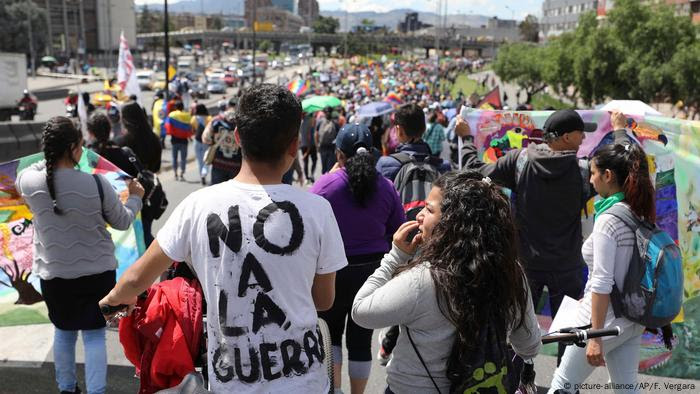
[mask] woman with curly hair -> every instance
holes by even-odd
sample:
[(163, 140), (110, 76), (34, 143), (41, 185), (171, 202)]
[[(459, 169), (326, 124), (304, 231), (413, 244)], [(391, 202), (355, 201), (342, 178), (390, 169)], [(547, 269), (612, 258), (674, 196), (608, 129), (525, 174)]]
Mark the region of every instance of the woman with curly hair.
[(371, 273), (377, 268), (382, 257), (389, 249), (388, 239), (405, 220), (404, 211), (397, 193), (391, 182), (378, 173), (375, 167), (377, 151), (373, 149), (372, 136), (367, 126), (359, 124), (348, 124), (340, 130), (336, 139), (336, 164), (331, 172), (321, 176), (310, 191), (329, 200), (340, 230), (349, 265), (337, 272), (335, 302), (330, 310), (318, 313), (329, 325), (334, 361), (334, 380), (336, 393), (340, 392), (342, 357), (342, 337), (345, 330), (349, 364), (348, 371), (352, 394), (363, 393), (371, 370), (371, 346), (372, 330), (360, 327), (349, 316), (355, 294)]
[(40, 277), (41, 291), (49, 312), (49, 318), (55, 327), (54, 350), (56, 380), (61, 393), (80, 393), (76, 379), (75, 349), (78, 333), (81, 332), (85, 350), (85, 373), (88, 393), (104, 393), (106, 389), (107, 358), (105, 340), (105, 322), (97, 304), (115, 285), (117, 262), (114, 254), (115, 247), (106, 228), (107, 223), (118, 230), (127, 230), (142, 206), (143, 189), (136, 180), (129, 184), (129, 196), (124, 205), (108, 181), (101, 175), (91, 175), (76, 169), (82, 155), (83, 137), (69, 118), (56, 116), (47, 121), (43, 135), (43, 151), (45, 160), (30, 166), (17, 176), (16, 186), (33, 214), (34, 234), (34, 251), (32, 271)]
[[(394, 235), (392, 250), (382, 258), (380, 267), (370, 276), (356, 295), (352, 308), (352, 319), (363, 327), (376, 328), (400, 325), (400, 332), (393, 356), (387, 367), (387, 393), (449, 393), (452, 383), (447, 374), (447, 365), (454, 345), (460, 355), (474, 354), (483, 343), (482, 332), (491, 321), (500, 338), (508, 338), (516, 353), (524, 358), (533, 358), (540, 348), (540, 334), (523, 269), (518, 260), (515, 230), (508, 200), (497, 186), (476, 172), (446, 173), (436, 181), (417, 220), (404, 223)], [(416, 229), (419, 233), (412, 238), (408, 236)]]

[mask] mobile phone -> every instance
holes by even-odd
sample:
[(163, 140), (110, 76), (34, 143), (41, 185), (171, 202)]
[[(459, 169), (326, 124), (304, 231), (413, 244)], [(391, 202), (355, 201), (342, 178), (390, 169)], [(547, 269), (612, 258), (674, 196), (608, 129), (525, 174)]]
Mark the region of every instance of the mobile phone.
[(406, 238), (406, 242), (409, 243), (411, 243), (416, 235), (421, 231), (419, 230), (417, 226), (415, 229), (410, 232), (409, 233)]

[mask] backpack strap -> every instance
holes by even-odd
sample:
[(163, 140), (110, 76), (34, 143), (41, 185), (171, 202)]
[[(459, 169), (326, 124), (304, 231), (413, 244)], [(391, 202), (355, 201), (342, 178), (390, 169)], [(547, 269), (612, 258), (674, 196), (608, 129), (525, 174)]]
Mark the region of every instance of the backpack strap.
[(590, 175), (590, 163), (589, 159), (583, 158), (578, 160), (578, 164), (582, 179), (582, 197), (581, 195), (583, 211), (587, 219), (589, 215), (587, 208), (586, 203), (593, 195), (591, 192)]
[(136, 169), (137, 173), (141, 173), (144, 169), (143, 166), (140, 161), (136, 156), (134, 152), (129, 147), (125, 146), (121, 148), (122, 152), (126, 155), (129, 161), (134, 167)]
[(399, 153), (394, 153), (389, 156), (395, 159), (400, 163), (401, 167), (411, 162), (415, 159), (414, 157), (404, 152), (397, 152)]
[(632, 212), (631, 208), (625, 204), (616, 204), (604, 211), (604, 214), (609, 214), (618, 218), (634, 232), (642, 225), (642, 222), (637, 216), (634, 212)]
[(428, 368), (416, 346), (410, 334), (410, 332), (407, 326), (404, 326), (405, 329), (410, 342), (415, 352), (429, 377), (439, 394), (441, 394), (439, 387), (432, 376)]
[(97, 174), (92, 174), (92, 176), (96, 183), (99, 196), (100, 200), (100, 208), (101, 214), (105, 222), (108, 223), (107, 219), (104, 213), (104, 193), (103, 186), (99, 177)]

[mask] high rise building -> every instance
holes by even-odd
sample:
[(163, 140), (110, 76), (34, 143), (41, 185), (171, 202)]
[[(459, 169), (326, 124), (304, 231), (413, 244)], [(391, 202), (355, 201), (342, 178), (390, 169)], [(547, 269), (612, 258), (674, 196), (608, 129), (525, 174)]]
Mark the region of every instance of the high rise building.
[(120, 34), (122, 30), (133, 47), (136, 43), (136, 20), (133, 0), (33, 0), (39, 7), (47, 10), (47, 32), (50, 38), (49, 53), (73, 55), (84, 53), (92, 53), (118, 50)]
[[(543, 15), (540, 21), (540, 29), (545, 38), (561, 34), (561, 33), (574, 30), (578, 25), (578, 21), (581, 14), (591, 11), (595, 11), (599, 9), (599, 0), (545, 0), (542, 5)], [(603, 5), (606, 2), (602, 1)]]
[(296, 0), (272, 0), (272, 3), (274, 7), (288, 11), (292, 13), (295, 13), (296, 4)]
[(297, 14), (302, 17), (306, 26), (311, 26), (316, 19), (318, 18), (319, 14), (319, 5), (317, 0), (297, 0)]

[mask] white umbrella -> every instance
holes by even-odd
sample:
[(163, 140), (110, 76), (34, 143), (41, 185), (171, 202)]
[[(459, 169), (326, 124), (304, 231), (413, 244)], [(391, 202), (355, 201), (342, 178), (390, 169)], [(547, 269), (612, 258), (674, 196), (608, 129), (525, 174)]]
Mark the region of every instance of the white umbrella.
[(658, 111), (644, 102), (637, 100), (612, 100), (600, 108), (600, 110), (607, 111), (612, 111), (616, 110), (620, 111), (625, 114), (630, 115), (636, 115), (641, 116), (648, 115), (661, 116), (662, 114)]

